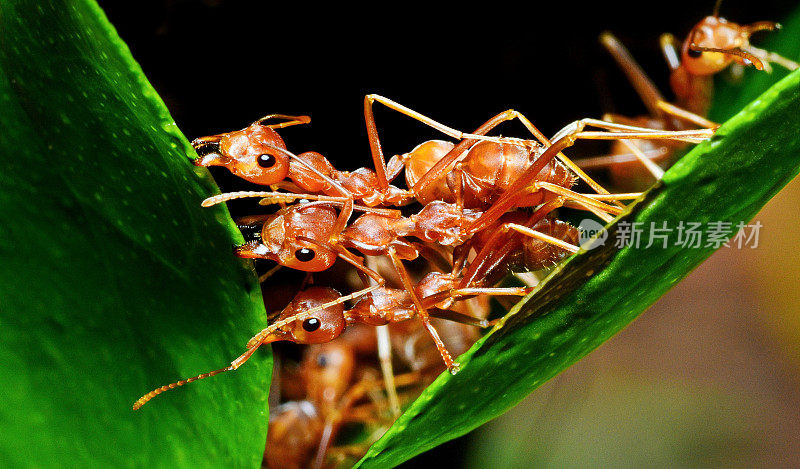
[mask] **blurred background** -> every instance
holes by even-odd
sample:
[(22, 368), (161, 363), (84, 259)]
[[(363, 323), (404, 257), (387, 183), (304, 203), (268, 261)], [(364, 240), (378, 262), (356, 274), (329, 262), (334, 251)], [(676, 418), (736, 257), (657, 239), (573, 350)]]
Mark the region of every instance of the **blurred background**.
[[(342, 169), (371, 165), (363, 117), (363, 95), (380, 93), (455, 128), (470, 131), (501, 110), (513, 108), (524, 113), (548, 136), (571, 121), (608, 112), (637, 115), (646, 111), (596, 39), (602, 30), (614, 31), (665, 94), (669, 95), (667, 70), (658, 48), (658, 34), (669, 31), (681, 37), (713, 8), (713, 3), (681, 0), (656, 4), (648, 2), (528, 2), (444, 5), (396, 3), (359, 7), (339, 2), (319, 6), (309, 3), (167, 0), (100, 3), (189, 139), (236, 129), (267, 113), (311, 114), (312, 126), (288, 128), (283, 133), (290, 149), (320, 151)], [(721, 249), (623, 332), (541, 388), (505, 416), (408, 463), (443, 460), (454, 466), (482, 467), (579, 466), (780, 466), (800, 462), (800, 317), (797, 313), (800, 252), (793, 246), (800, 234), (797, 212), (800, 184), (795, 180), (756, 217), (763, 224), (757, 249)], [(441, 137), (417, 122), (381, 108), (375, 116), (388, 155), (406, 152), (423, 140)], [(781, 20), (799, 5), (794, 2), (767, 0), (752, 2), (725, 0), (720, 13), (731, 21)], [(225, 191), (245, 186), (220, 170), (213, 173)], [(591, 144), (574, 149), (573, 156), (603, 152)], [(524, 135), (511, 124), (500, 131), (507, 135)]]

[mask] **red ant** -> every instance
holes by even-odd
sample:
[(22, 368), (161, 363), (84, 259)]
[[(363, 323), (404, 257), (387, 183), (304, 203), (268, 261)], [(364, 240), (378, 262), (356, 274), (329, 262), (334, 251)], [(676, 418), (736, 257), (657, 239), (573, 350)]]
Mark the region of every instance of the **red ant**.
[[(452, 303), (453, 298), (482, 294), (524, 294), (526, 290), (493, 289), (480, 287), (498, 266), (506, 266), (514, 257), (507, 250), (499, 257), (489, 248), (508, 239), (510, 230), (519, 231), (530, 237), (548, 212), (564, 203), (563, 196), (547, 201), (527, 219), (527, 226), (511, 222), (497, 226), (501, 219), (515, 216), (515, 212), (505, 214), (528, 198), (529, 188), (545, 189), (559, 194), (568, 189), (547, 183), (535, 182), (538, 175), (550, 161), (578, 139), (653, 138), (679, 139), (693, 142), (710, 137), (708, 131), (665, 132), (585, 119), (563, 128), (533, 163), (527, 166), (485, 212), (473, 218), (467, 217), (463, 209), (444, 211), (445, 218), (436, 213), (430, 220), (447, 222), (445, 228), (465, 228), (453, 240), (453, 244), (481, 243), (472, 236), (490, 227), (501, 228), (496, 232), (484, 237), (488, 239), (464, 277), (458, 283), (469, 287), (439, 290), (433, 295), (420, 296), (403, 266), (396, 247), (391, 245), (376, 246), (389, 255), (403, 283), (404, 291), (400, 295), (410, 295), (414, 315), (420, 318), (435, 342), (448, 368), (454, 373), (458, 369), (429, 320), (430, 315), (437, 316), (437, 309), (429, 315), (428, 308)], [(344, 297), (333, 291), (314, 290), (301, 292), (274, 324), (252, 338), (248, 344), (248, 350), (228, 366), (159, 388), (143, 396), (134, 405), (134, 410), (165, 390), (238, 368), (263, 344), (280, 340), (289, 340), (305, 343), (320, 343), (330, 341), (344, 330), (348, 320), (379, 321), (390, 322), (409, 318), (402, 306), (389, 291), (377, 295), (388, 309), (369, 308), (368, 315), (359, 315), (358, 303), (346, 316), (342, 302), (384, 288), (383, 279), (342, 246), (343, 239), (357, 249), (363, 248), (355, 245), (356, 236), (348, 239), (344, 235), (347, 221), (354, 208), (354, 198), (348, 197), (338, 217), (329, 210), (324, 214), (327, 202), (308, 203), (296, 210), (319, 209), (324, 221), (321, 228), (328, 230), (314, 239), (305, 235), (317, 233), (317, 226), (307, 214), (293, 219), (300, 227), (290, 225), (289, 237), (328, 250), (331, 255), (321, 256), (323, 266), (332, 258), (342, 257), (371, 277), (378, 284)], [(252, 258), (262, 254), (259, 250), (263, 246), (265, 254), (270, 253), (264, 238), (265, 231), (282, 245), (286, 239), (286, 213), (268, 222), (262, 232), (262, 243), (254, 249), (240, 249), (240, 253)], [(416, 184), (421, 185), (424, 179), (436, 180), (451, 163), (456, 161), (457, 155), (451, 160), (442, 157)], [(316, 260), (316, 252), (310, 247), (302, 247), (289, 254), (302, 265)], [(399, 241), (403, 233), (394, 226), (373, 224)], [(594, 125), (617, 132), (584, 132), (585, 125)], [(450, 311), (445, 317), (472, 323), (469, 318)], [(547, 249), (525, 249), (535, 256), (541, 256)], [(466, 252), (462, 252), (457, 265), (462, 266), (466, 260)], [(596, 208), (598, 202), (590, 199), (582, 202)], [(289, 153), (285, 149), (272, 145), (280, 155)], [(571, 247), (568, 252), (577, 252), (577, 247), (564, 243)], [(602, 209), (613, 213), (614, 207), (606, 206)], [(413, 220), (411, 234), (420, 220)], [(375, 147), (376, 139), (370, 138), (375, 156)], [(447, 203), (439, 202), (438, 207), (447, 207)], [(274, 223), (275, 233), (267, 228)], [(433, 231), (437, 236), (447, 231)], [(554, 238), (547, 236), (547, 244)], [(416, 230), (415, 235), (426, 234)], [(410, 242), (404, 245), (414, 247)]]
[[(195, 139), (193, 143), (200, 157), (193, 162), (200, 166), (225, 166), (233, 173), (251, 182), (288, 190), (293, 193), (321, 193), (331, 196), (348, 196), (369, 206), (384, 205), (404, 205), (416, 199), (424, 204), (433, 200), (445, 200), (474, 208), (485, 207), (512, 182), (519, 172), (534, 164), (550, 142), (525, 116), (515, 110), (508, 110), (495, 116), (470, 134), (450, 128), (393, 101), (377, 95), (367, 95), (365, 99), (365, 116), (375, 171), (364, 168), (351, 172), (338, 171), (320, 153), (310, 152), (295, 155), (287, 151), (283, 141), (273, 129), (310, 122), (307, 116), (270, 115), (257, 121), (244, 130)], [(373, 102), (379, 102), (394, 110), (411, 117), (461, 141), (457, 144), (435, 140), (424, 142), (408, 153), (394, 157), (386, 164), (373, 115)], [(570, 188), (575, 179), (564, 164), (600, 194), (609, 194), (559, 151), (557, 163), (552, 157), (542, 163), (538, 180)], [(519, 119), (538, 141), (532, 142), (484, 135), (501, 123), (513, 119)], [(642, 130), (593, 120), (582, 121), (608, 129), (630, 132)], [(404, 167), (409, 191), (390, 185)], [(276, 117), (289, 119), (283, 123), (269, 125), (264, 122)]]
[[(316, 152), (306, 152), (296, 156), (290, 153), (279, 151), (286, 149), (285, 143), (275, 130), (293, 125), (310, 123), (308, 116), (294, 116), (275, 114), (261, 118), (243, 130), (199, 138), (191, 142), (199, 156), (193, 163), (199, 166), (224, 166), (234, 174), (250, 182), (286, 189), (298, 193), (320, 193), (336, 196), (347, 195), (370, 206), (385, 204), (394, 205), (404, 205), (413, 200), (413, 193), (393, 187), (388, 183), (397, 176), (404, 163), (394, 164), (393, 172), (388, 175), (372, 117), (372, 102), (376, 100), (403, 113), (419, 119), (458, 138), (472, 137), (492, 140), (496, 138), (462, 133), (445, 127), (413, 111), (382, 97), (371, 95), (365, 101), (365, 114), (370, 132), (370, 143), (376, 162), (376, 171), (363, 168), (350, 172), (336, 170), (324, 156)], [(265, 123), (276, 118), (287, 120), (276, 124)], [(494, 125), (510, 117), (500, 116)], [(409, 166), (414, 166), (413, 161), (408, 161)]]
[[(792, 70), (798, 68), (798, 64), (777, 54), (752, 46), (749, 41), (750, 35), (758, 31), (779, 29), (778, 23), (763, 21), (744, 26), (730, 22), (718, 15), (721, 1), (717, 1), (712, 16), (707, 16), (693, 27), (682, 45), (678, 45), (676, 39), (670, 34), (662, 34), (660, 41), (662, 50), (671, 71), (670, 84), (678, 105), (669, 104), (625, 48), (610, 32), (602, 33), (600, 40), (626, 75), (651, 115), (631, 118), (615, 115), (607, 115), (606, 120), (655, 129), (682, 130), (687, 128), (686, 122), (710, 129), (716, 129), (719, 125), (704, 118), (708, 112), (713, 94), (713, 76), (727, 68), (732, 64), (751, 65), (760, 70), (770, 71), (770, 61)], [(625, 164), (640, 161), (657, 180), (664, 172), (654, 161), (670, 161), (672, 156), (684, 146), (676, 142), (646, 142), (640, 146), (626, 141), (612, 147), (611, 156), (585, 159), (579, 163), (583, 169), (610, 166), (615, 180), (629, 182), (641, 178), (639, 167)]]
[[(313, 467), (323, 467), (326, 455), (330, 450), (340, 426), (351, 421), (374, 425), (390, 421), (375, 402), (357, 405), (364, 396), (382, 388), (382, 383), (373, 378), (366, 370), (357, 370), (356, 348), (346, 340), (314, 345), (305, 350), (299, 371), (299, 377), (304, 389), (302, 400), (289, 401), (271, 409), (267, 444), (264, 456), (268, 467), (310, 467), (309, 461), (313, 461)], [(415, 372), (393, 377), (400, 387), (416, 383), (419, 377)], [(357, 373), (365, 376), (357, 378)]]
[[(452, 274), (432, 272), (415, 285), (406, 285), (411, 280), (402, 269), (403, 289), (394, 289), (378, 284), (346, 296), (329, 287), (312, 287), (300, 292), (280, 314), (275, 322), (250, 339), (247, 344), (247, 351), (226, 367), (158, 388), (145, 395), (134, 404), (134, 411), (157, 395), (169, 389), (224, 372), (237, 369), (263, 344), (284, 340), (304, 344), (328, 343), (343, 333), (348, 324), (357, 323), (380, 325), (405, 321), (423, 314), (481, 327), (489, 327), (493, 323), (452, 310), (456, 299), (478, 295), (525, 295), (532, 290), (527, 287), (493, 288), (480, 286), (500, 279), (510, 263), (521, 261), (533, 270), (549, 265), (570, 252), (562, 249), (558, 255), (549, 243), (543, 243), (538, 248), (516, 249), (523, 241), (518, 238), (514, 244), (506, 235), (505, 244), (510, 246), (501, 261), (493, 257), (491, 264), (479, 263), (477, 268), (470, 268), (468, 282)], [(542, 231), (548, 231), (577, 242), (578, 230), (559, 220), (540, 219), (532, 228)], [(453, 372), (458, 368), (429, 320), (423, 323), (433, 338), (447, 367)], [(358, 296), (362, 298), (349, 310), (345, 311), (343, 303)], [(498, 237), (492, 236), (480, 253), (495, 250), (486, 248)], [(524, 252), (521, 260), (518, 252)]]
[(679, 46), (672, 34), (662, 34), (660, 41), (664, 55), (671, 70), (670, 85), (678, 100), (678, 106), (700, 115), (706, 115), (710, 106), (713, 89), (712, 77), (734, 63), (746, 66), (752, 65), (758, 70), (771, 71), (770, 62), (780, 65), (790, 70), (798, 69), (798, 64), (775, 53), (752, 46), (749, 41), (752, 34), (761, 31), (770, 31), (781, 28), (777, 22), (762, 21), (746, 25), (740, 25), (726, 20), (718, 15), (721, 0), (718, 0), (711, 16), (707, 16), (692, 28), (683, 44)]
[[(317, 272), (329, 269), (340, 257), (380, 284), (384, 284), (383, 276), (363, 265), (363, 261), (347, 249), (354, 249), (368, 256), (389, 255), (404, 286), (410, 292), (414, 292), (413, 283), (401, 261), (415, 259), (422, 255), (430, 260), (440, 253), (433, 246), (459, 246), (469, 238), (463, 236), (463, 227), (477, 220), (481, 213), (439, 201), (430, 202), (417, 214), (409, 217), (389, 216), (379, 213), (366, 213), (347, 226), (353, 207), (352, 199), (346, 199), (339, 215), (331, 205), (332, 199), (328, 197), (325, 202), (319, 201), (285, 207), (274, 214), (262, 216), (263, 226), (260, 239), (237, 247), (234, 252), (241, 257), (273, 260), (282, 265), (308, 272)], [(521, 223), (504, 224), (503, 228), (511, 228), (530, 237), (523, 245), (527, 251), (532, 245), (539, 249), (542, 241), (573, 252), (577, 252), (577, 247), (554, 238), (545, 233), (526, 227), (525, 223), (535, 223), (550, 211), (563, 203), (561, 198), (545, 205), (546, 210), (539, 210), (534, 219), (516, 218)], [(621, 213), (621, 209), (575, 194), (582, 204), (615, 214)], [(426, 311), (419, 307), (419, 296), (412, 294), (412, 301), (418, 306), (419, 316), (438, 344), (434, 330), (429, 324)], [(217, 202), (241, 195), (215, 196), (210, 202)], [(444, 361), (452, 367), (452, 360), (442, 347)], [(418, 238), (422, 243), (409, 240), (409, 235)], [(537, 266), (538, 260), (534, 259), (528, 264)], [(250, 193), (261, 197), (270, 193)], [(485, 259), (479, 256), (478, 263)]]
[[(295, 239), (321, 247), (344, 258), (371, 277), (377, 284), (350, 295), (342, 296), (333, 289), (305, 291), (291, 303), (277, 321), (250, 340), (247, 351), (226, 367), (158, 388), (143, 396), (134, 405), (135, 411), (155, 396), (169, 389), (224, 372), (238, 369), (262, 344), (282, 340), (290, 340), (303, 343), (323, 343), (331, 340), (343, 331), (348, 321), (341, 303), (384, 287), (381, 276), (363, 265), (342, 247), (338, 243), (346, 225), (347, 218), (336, 215), (319, 202), (297, 206), (301, 209), (318, 208), (323, 212), (327, 211), (327, 227), (333, 222), (334, 231), (324, 226), (325, 231), (319, 238), (332, 237), (336, 243), (294, 234)], [(533, 165), (525, 169), (520, 176), (492, 206), (475, 219), (466, 221), (465, 236), (459, 239), (473, 242), (472, 235), (496, 224), (519, 199), (519, 195), (531, 185), (544, 164), (579, 138), (619, 138), (619, 133), (625, 138), (675, 138), (693, 141), (710, 137), (710, 133), (704, 130), (679, 132), (663, 132), (650, 130), (623, 132), (583, 132), (583, 127), (596, 121), (589, 119), (575, 122), (558, 133), (553, 142)], [(503, 242), (512, 230), (519, 231), (528, 236), (535, 231), (536, 224), (544, 221), (544, 216), (562, 203), (564, 198), (560, 197), (546, 203), (531, 215), (526, 226), (506, 222), (495, 232), (486, 236), (488, 240), (460, 283), (464, 285), (478, 284), (499, 266), (508, 265), (508, 250), (500, 257), (493, 253), (493, 247)], [(420, 298), (408, 274), (403, 267), (395, 246), (384, 246), (400, 276), (404, 289), (403, 295), (411, 296), (415, 315), (420, 318), (435, 342), (448, 368), (453, 372), (459, 370), (429, 320), (427, 309), (453, 297), (480, 294), (510, 294), (489, 288), (472, 287), (438, 293)], [(371, 309), (366, 318), (390, 322), (395, 319), (408, 319), (401, 314), (396, 317), (397, 301), (392, 302), (392, 295), (379, 296), (389, 308), (383, 310), (384, 315)], [(316, 252), (308, 252), (301, 248), (291, 254), (301, 263), (316, 261)], [(281, 245), (285, 240), (286, 230), (280, 228), (287, 221), (283, 214), (273, 219)], [(304, 217), (299, 217), (311, 235), (317, 226)], [(260, 254), (257, 246), (240, 251), (250, 258)], [(353, 212), (353, 199), (346, 199), (342, 213)], [(458, 319), (470, 322), (468, 318), (447, 313), (448, 319)], [(352, 321), (359, 317), (357, 304), (350, 316)], [(331, 255), (321, 257), (324, 265)], [(538, 249), (528, 249), (527, 252), (536, 253)], [(463, 254), (461, 266), (467, 258)], [(577, 251), (574, 244), (570, 252)], [(391, 316), (384, 313), (393, 310)], [(525, 293), (519, 290), (515, 294)], [(460, 221), (464, 218), (462, 211)]]
[[(310, 272), (326, 270), (339, 256), (382, 285), (382, 277), (362, 264), (361, 259), (349, 252), (347, 248), (356, 249), (367, 255), (389, 255), (406, 289), (413, 293), (413, 284), (400, 260), (416, 258), (420, 252), (419, 244), (407, 241), (403, 237), (414, 236), (429, 244), (461, 245), (476, 233), (490, 226), (509, 209), (524, 204), (532, 195), (519, 196), (531, 187), (539, 191), (537, 203), (545, 202), (539, 189), (543, 188), (562, 196), (569, 195), (582, 205), (596, 212), (620, 213), (621, 209), (615, 208), (550, 183), (533, 182), (547, 162), (578, 138), (614, 138), (616, 134), (612, 132), (581, 132), (586, 124), (598, 125), (596, 120), (586, 119), (567, 127), (557, 137), (557, 141), (542, 154), (541, 158), (523, 171), (523, 176), (510, 185), (510, 189), (496, 203), (480, 216), (441, 201), (433, 201), (415, 216), (404, 218), (368, 213), (348, 227), (346, 225), (354, 206), (352, 199), (345, 199), (339, 216), (329, 204), (333, 201), (309, 203), (285, 208), (274, 215), (265, 216), (260, 242), (252, 242), (237, 248), (235, 253), (242, 257), (272, 259), (282, 264)], [(439, 347), (443, 357), (451, 371), (456, 371), (455, 365), (430, 324), (428, 315), (417, 296), (412, 294), (418, 315)], [(644, 136), (676, 137), (692, 140), (709, 134), (698, 131), (663, 133), (645, 129)], [(553, 240), (523, 226), (512, 224), (501, 228), (511, 228), (532, 237), (549, 242)], [(537, 210), (538, 220), (564, 202), (560, 196)], [(218, 196), (206, 201), (205, 205), (241, 196), (238, 192), (232, 196)], [(641, 137), (641, 132), (617, 132), (629, 138)], [(479, 257), (479, 264), (492, 257), (487, 254)], [(572, 253), (578, 250), (571, 246)], [(293, 194), (297, 198), (306, 196)]]

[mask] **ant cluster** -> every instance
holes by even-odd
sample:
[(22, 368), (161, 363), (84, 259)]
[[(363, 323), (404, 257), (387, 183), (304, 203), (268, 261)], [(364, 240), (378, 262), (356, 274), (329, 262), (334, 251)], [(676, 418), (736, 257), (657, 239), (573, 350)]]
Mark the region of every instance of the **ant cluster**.
[[(270, 190), (226, 193), (204, 200), (205, 207), (235, 199), (258, 198), (261, 205), (278, 205), (277, 212), (239, 219), (239, 228), (254, 233), (247, 242), (234, 248), (235, 256), (273, 261), (278, 265), (260, 278), (263, 282), (281, 267), (306, 272), (300, 290), (266, 328), (251, 337), (245, 352), (226, 367), (158, 388), (135, 401), (135, 410), (163, 391), (240, 367), (264, 344), (281, 341), (308, 344), (298, 365), (277, 369), (285, 402), (272, 409), (266, 459), (270, 465), (323, 467), (329, 457), (356, 457), (363, 448), (333, 445), (341, 426), (354, 421), (381, 432), (396, 417), (403, 402), (444, 367), (454, 374), (460, 369), (453, 352), (465, 351), (479, 335), (477, 329), (491, 327), (489, 296), (501, 302), (531, 293), (533, 286), (499, 286), (509, 272), (533, 272), (548, 268), (579, 250), (579, 229), (554, 216), (561, 206), (590, 212), (607, 223), (626, 209), (622, 201), (637, 198), (641, 193), (612, 194), (585, 173), (583, 169), (644, 167), (657, 180), (679, 147), (711, 138), (717, 125), (705, 118), (711, 97), (712, 75), (734, 63), (768, 71), (770, 62), (797, 69), (797, 64), (748, 44), (754, 31), (776, 29), (776, 23), (762, 22), (742, 27), (713, 14), (696, 25), (680, 48), (668, 34), (660, 42), (672, 72), (671, 83), (677, 102), (668, 104), (622, 45), (608, 32), (600, 40), (619, 64), (651, 113), (647, 116), (627, 117), (615, 115), (572, 122), (548, 140), (524, 115), (512, 110), (500, 113), (470, 133), (453, 129), (382, 96), (367, 95), (363, 107), (374, 168), (340, 172), (322, 154), (312, 151), (296, 154), (289, 150), (277, 130), (310, 122), (308, 116), (269, 115), (240, 130), (196, 139), (192, 143), (199, 157), (193, 162), (199, 166), (223, 166), (237, 176)], [(376, 102), (440, 131), (454, 141), (430, 140), (386, 161), (372, 112)], [(612, 154), (573, 162), (563, 152), (580, 139), (613, 140)], [(338, 263), (349, 269), (348, 293), (313, 281)], [(530, 134), (523, 138), (489, 136), (492, 129), (509, 120), (519, 120)], [(364, 355), (378, 349), (378, 366), (368, 366)], [(392, 367), (401, 362), (408, 371), (395, 375)], [(392, 184), (403, 172), (405, 188)], [(420, 339), (427, 335), (429, 347), (420, 347)]]

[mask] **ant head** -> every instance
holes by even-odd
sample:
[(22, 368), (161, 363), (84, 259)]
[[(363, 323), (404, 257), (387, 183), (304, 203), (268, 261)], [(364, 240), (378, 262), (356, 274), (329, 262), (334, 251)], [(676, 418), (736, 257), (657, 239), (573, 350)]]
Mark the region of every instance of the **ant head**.
[(253, 183), (264, 185), (274, 184), (285, 179), (289, 170), (289, 157), (279, 150), (285, 150), (285, 145), (278, 133), (269, 126), (257, 122), (242, 130), (214, 136), (198, 138), (191, 143), (200, 157), (193, 162), (198, 166), (224, 166), (235, 175)]
[(332, 230), (336, 221), (336, 210), (329, 206), (312, 202), (291, 206), (281, 210), (265, 222), (261, 231), (261, 240), (234, 247), (234, 252), (238, 257), (274, 260), (283, 266), (307, 272), (317, 272), (326, 270), (334, 264), (338, 256), (337, 252), (326, 242), (333, 236)]
[(356, 360), (354, 348), (344, 341), (335, 341), (326, 343), (313, 345), (307, 349), (301, 365), (302, 373), (306, 383), (307, 393), (307, 399), (313, 402), (331, 404), (337, 402), (345, 392), (352, 378)]
[(775, 28), (775, 23), (760, 23), (750, 26), (743, 26), (730, 22), (717, 16), (708, 16), (693, 27), (683, 45), (681, 53), (681, 63), (689, 73), (696, 75), (710, 75), (718, 73), (734, 62), (744, 65), (752, 65), (762, 71), (766, 66), (759, 58), (747, 51), (750, 47), (749, 38), (751, 33), (758, 30)]
[(337, 303), (341, 297), (340, 292), (328, 287), (312, 287), (298, 293), (295, 297), (280, 314), (274, 324), (281, 325), (269, 333), (263, 342), (272, 342), (284, 340), (304, 344), (319, 344), (329, 342), (337, 337), (344, 331), (346, 324), (344, 306), (342, 302)]

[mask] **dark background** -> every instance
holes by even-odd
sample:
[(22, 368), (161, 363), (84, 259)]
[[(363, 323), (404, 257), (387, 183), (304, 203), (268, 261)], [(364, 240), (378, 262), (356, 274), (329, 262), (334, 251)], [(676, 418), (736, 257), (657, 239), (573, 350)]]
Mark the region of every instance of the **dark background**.
[[(363, 120), (363, 96), (369, 93), (382, 94), (457, 129), (470, 131), (495, 114), (511, 107), (524, 113), (549, 136), (572, 120), (613, 111), (635, 116), (645, 109), (596, 39), (602, 30), (614, 31), (668, 97), (667, 68), (658, 49), (658, 34), (669, 31), (682, 38), (695, 22), (711, 12), (714, 2), (555, 2), (490, 2), (452, 5), (396, 3), (373, 3), (364, 7), (346, 6), (338, 2), (321, 7), (311, 3), (266, 3), (171, 0), (173, 1), (99, 2), (166, 103), (181, 130), (190, 138), (241, 128), (262, 115), (272, 113), (311, 114), (313, 125), (282, 130), (289, 149), (297, 153), (308, 150), (321, 151), (342, 170), (372, 165)], [(421, 141), (441, 136), (404, 116), (378, 108), (376, 118), (387, 156), (408, 151)], [(785, 17), (795, 3), (770, 1), (748, 2), (730, 0), (722, 5), (722, 16), (741, 23)], [(463, 462), (465, 440), (461, 438), (413, 461), (447, 461), (449, 466)], [(224, 191), (241, 187), (225, 170), (213, 171)], [(519, 126), (501, 127), (503, 134), (524, 136)]]
[[(495, 114), (510, 107), (522, 111), (549, 136), (572, 120), (612, 111), (635, 115), (645, 111), (626, 81), (596, 40), (602, 30), (611, 30), (625, 43), (658, 85), (668, 95), (667, 70), (656, 43), (660, 32), (672, 32), (680, 37), (713, 8), (712, 2), (567, 2), (494, 2), (459, 5), (376, 3), (361, 8), (330, 2), (324, 8), (306, 2), (263, 2), (174, 0), (133, 2), (100, 2), (169, 108), (178, 125), (189, 138), (241, 128), (265, 113), (311, 114), (312, 127), (284, 130), (291, 151), (317, 150), (345, 169), (371, 164), (363, 119), (363, 96), (369, 93), (382, 94), (459, 130), (471, 130)], [(410, 119), (385, 110), (375, 111), (387, 155), (408, 151), (422, 140), (440, 136)], [(790, 10), (791, 2), (727, 2), (722, 5), (722, 15), (739, 22), (781, 18)], [(523, 135), (517, 127), (502, 127), (504, 134)]]

